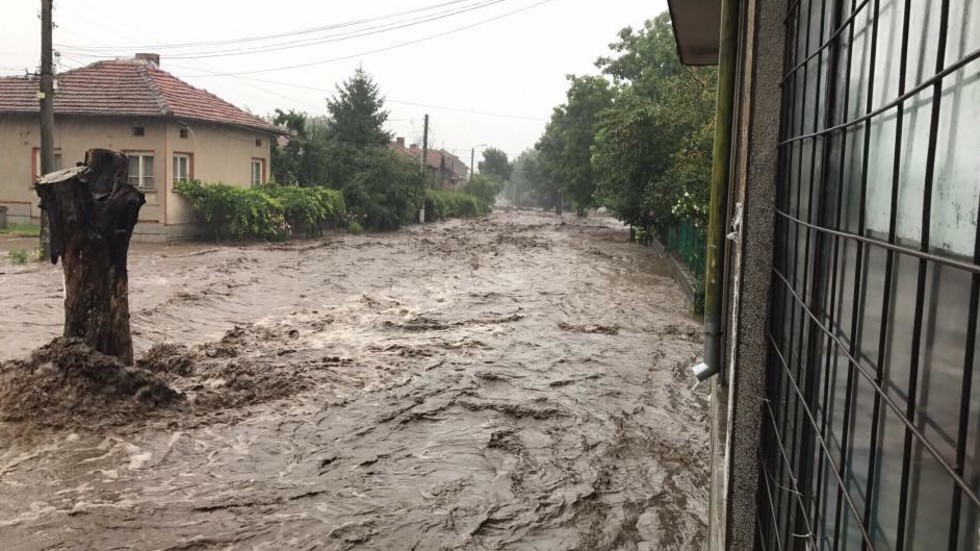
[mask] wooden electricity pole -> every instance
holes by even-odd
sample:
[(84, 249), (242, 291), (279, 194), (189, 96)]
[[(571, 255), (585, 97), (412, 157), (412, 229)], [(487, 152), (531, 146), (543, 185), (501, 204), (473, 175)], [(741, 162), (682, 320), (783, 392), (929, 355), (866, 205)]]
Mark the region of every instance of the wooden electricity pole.
[(422, 165), (423, 175), (424, 175), (427, 164), (428, 143), (429, 127), (429, 116), (427, 113), (424, 117), (423, 142), (422, 159)]
[[(52, 30), (53, 26), (52, 17), (53, 0), (41, 0), (41, 50), (40, 87), (38, 96), (40, 103), (40, 165), (39, 170), (42, 175), (55, 171), (54, 133), (54, 92)], [(46, 211), (42, 209), (40, 215), (40, 244), (42, 252), (45, 257), (50, 256), (50, 233), (48, 216)]]

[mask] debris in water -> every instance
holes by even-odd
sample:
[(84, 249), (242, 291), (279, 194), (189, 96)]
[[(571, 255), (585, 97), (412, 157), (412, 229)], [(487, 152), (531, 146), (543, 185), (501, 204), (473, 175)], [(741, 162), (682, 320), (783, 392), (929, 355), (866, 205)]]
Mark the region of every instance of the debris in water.
[(79, 339), (59, 337), (37, 350), (26, 360), (15, 360), (0, 364), (0, 417), (5, 421), (15, 421), (51, 427), (92, 426), (121, 424), (160, 409), (184, 405), (184, 397), (155, 374), (146, 369), (127, 367), (115, 358), (96, 351)]
[(618, 335), (620, 327), (616, 325), (609, 325), (587, 324), (584, 325), (572, 324), (566, 322), (562, 322), (557, 325), (564, 331), (582, 333), (599, 334)]

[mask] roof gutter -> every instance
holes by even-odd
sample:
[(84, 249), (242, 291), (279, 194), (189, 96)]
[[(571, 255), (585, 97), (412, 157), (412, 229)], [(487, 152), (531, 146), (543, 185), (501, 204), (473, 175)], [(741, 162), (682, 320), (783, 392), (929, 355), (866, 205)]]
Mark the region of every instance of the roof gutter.
[(713, 148), (706, 269), (704, 325), (704, 351), (703, 362), (692, 369), (698, 381), (703, 381), (721, 372), (723, 342), (724, 338), (722, 325), (724, 284), (728, 186), (730, 170), (732, 144), (739, 0), (722, 0), (722, 6), (716, 116)]

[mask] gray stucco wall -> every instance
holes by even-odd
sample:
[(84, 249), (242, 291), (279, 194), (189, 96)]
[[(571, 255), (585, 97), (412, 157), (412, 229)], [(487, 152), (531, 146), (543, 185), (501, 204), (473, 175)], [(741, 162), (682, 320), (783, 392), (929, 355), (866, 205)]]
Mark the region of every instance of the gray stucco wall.
[(729, 316), (727, 389), (716, 385), (713, 431), (713, 443), (725, 449), (713, 454), (713, 491), (711, 549), (753, 550), (755, 542), (762, 432), (762, 408), (764, 403), (767, 356), (767, 326), (771, 272), (780, 109), (780, 82), (783, 71), (785, 0), (746, 0), (741, 40), (740, 76), (733, 178), (732, 213), (742, 204), (742, 229), (734, 240), (728, 295), (732, 301)]

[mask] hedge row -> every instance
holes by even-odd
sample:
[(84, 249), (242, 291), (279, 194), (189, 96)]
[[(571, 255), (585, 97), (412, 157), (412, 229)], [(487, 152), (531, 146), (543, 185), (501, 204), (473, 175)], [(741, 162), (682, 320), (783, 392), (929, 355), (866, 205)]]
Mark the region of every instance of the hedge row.
[(490, 209), (487, 205), (474, 195), (454, 190), (439, 190), (431, 189), (426, 191), (425, 202), (426, 219), (434, 220), (458, 217), (462, 218), (479, 216), (484, 214)]
[(251, 239), (282, 240), (297, 232), (304, 232), (310, 236), (319, 234), (326, 228), (343, 225), (346, 211), (342, 193), (336, 190), (318, 187), (300, 188), (302, 187), (270, 185), (248, 188), (216, 183), (207, 185), (195, 180), (177, 183), (176, 190), (189, 200), (197, 216), (207, 225), (213, 229), (215, 238), (230, 237), (239, 240)]
[[(176, 190), (188, 199), (198, 218), (213, 231), (215, 239), (228, 238), (239, 240), (257, 239), (279, 241), (300, 233), (309, 236), (320, 235), (325, 229), (344, 227), (348, 222), (360, 229), (362, 224), (375, 229), (392, 229), (398, 226), (400, 218), (385, 212), (375, 213), (388, 204), (381, 201), (369, 201), (369, 194), (352, 196), (355, 204), (349, 211), (342, 191), (318, 186), (312, 187), (286, 186), (272, 184), (248, 188), (217, 183), (205, 184), (198, 181), (187, 181), (176, 184)], [(462, 191), (429, 189), (424, 192), (424, 203), (427, 219), (434, 220), (458, 217), (477, 217), (489, 212), (491, 205), (484, 197)], [(417, 213), (417, 207), (403, 204), (400, 209), (408, 213)], [(492, 189), (478, 189), (485, 197), (491, 197)]]

